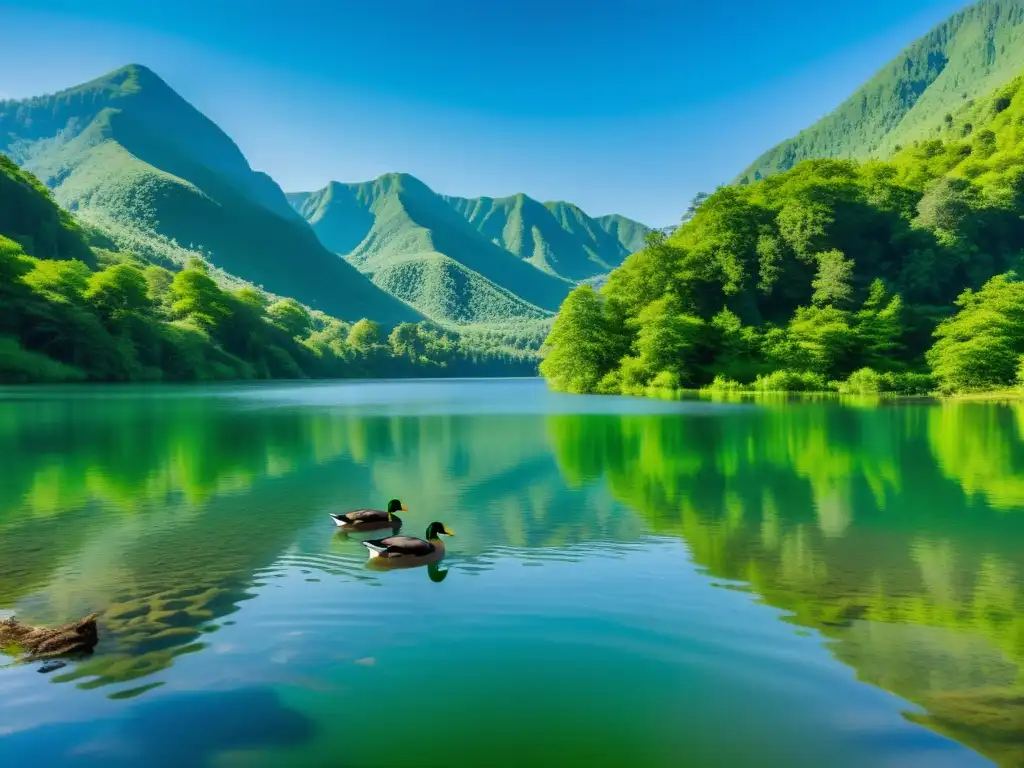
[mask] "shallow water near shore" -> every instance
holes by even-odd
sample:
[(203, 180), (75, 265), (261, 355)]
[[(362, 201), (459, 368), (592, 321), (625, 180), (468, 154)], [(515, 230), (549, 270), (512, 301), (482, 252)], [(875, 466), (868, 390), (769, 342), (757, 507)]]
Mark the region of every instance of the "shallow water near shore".
[[(57, 624), (98, 610), (102, 640), (94, 655), (44, 676), (33, 663), (0, 667), (0, 753), (36, 765), (319, 765), (388, 766), (564, 765), (741, 766), (1024, 765), (1024, 404), (976, 402), (678, 402), (552, 394), (534, 379), (148, 387), (0, 388), (0, 613), (38, 624)], [(327, 513), (384, 504), (394, 496), (406, 504), (404, 534), (419, 535), (439, 519), (456, 533), (439, 567), (386, 572), (366, 568), (366, 549), (337, 533)]]

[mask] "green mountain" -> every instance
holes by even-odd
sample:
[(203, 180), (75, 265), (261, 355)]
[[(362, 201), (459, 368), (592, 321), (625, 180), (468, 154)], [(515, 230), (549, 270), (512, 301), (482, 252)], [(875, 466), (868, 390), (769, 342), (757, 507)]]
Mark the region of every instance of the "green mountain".
[(309, 223), (327, 249), (341, 255), (373, 279), (374, 283), (440, 322), (484, 323), (549, 317), (577, 282), (594, 278), (613, 269), (642, 244), (648, 228), (622, 216), (589, 217), (576, 206), (564, 203), (542, 204), (526, 196), (469, 199), (439, 195), (417, 179), (406, 174), (388, 174), (370, 182), (347, 184), (333, 182), (317, 192), (288, 194), (289, 201)]
[(740, 181), (751, 181), (790, 168), (804, 159), (833, 157), (846, 158), (887, 157), (912, 142), (934, 136), (958, 109), (1008, 83), (1024, 68), (1024, 0), (982, 0), (946, 20), (897, 56), (834, 111), (794, 137), (768, 150), (740, 175)]
[(562, 202), (541, 203), (523, 194), (501, 198), (465, 198), (445, 196), (445, 200), (475, 229), (490, 241), (544, 272), (575, 281), (585, 280), (607, 272), (620, 264), (626, 256), (642, 247), (647, 227), (621, 216), (606, 216), (599, 220), (591, 218), (575, 205)]
[(594, 219), (606, 232), (614, 237), (625, 249), (628, 255), (641, 250), (645, 244), (645, 239), (651, 228), (626, 217), (616, 214), (608, 214)]
[(0, 103), (0, 149), (50, 187), (57, 202), (81, 220), (106, 232), (118, 246), (165, 265), (182, 264), (199, 253), (217, 268), (279, 295), (292, 297), (316, 309), (347, 320), (366, 316), (388, 324), (419, 319), (414, 311), (379, 289), (351, 266), (324, 248), (304, 220), (293, 211), (279, 187), (266, 175), (252, 170), (234, 142), (147, 68), (133, 64), (89, 83), (48, 96)]

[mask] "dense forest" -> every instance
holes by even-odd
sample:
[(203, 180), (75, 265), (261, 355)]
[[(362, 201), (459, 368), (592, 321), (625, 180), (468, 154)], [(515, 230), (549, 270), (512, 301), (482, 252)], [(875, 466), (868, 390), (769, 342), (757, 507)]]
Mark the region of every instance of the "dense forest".
[(291, 298), (278, 299), (250, 286), (226, 288), (204, 261), (195, 258), (184, 268), (174, 272), (128, 253), (95, 246), (97, 235), (87, 231), (55, 204), (44, 184), (0, 154), (0, 382), (75, 381), (176, 381), (283, 378), (531, 374), (536, 368), (531, 353), (502, 347), (500, 336), (469, 346), (457, 335), (426, 323), (400, 323), (387, 334), (379, 324), (365, 319), (351, 324), (310, 309)]
[(1024, 285), (1020, 279), (1024, 247), (1024, 77), (942, 119), (937, 137), (902, 148), (890, 161), (806, 160), (788, 171), (756, 182), (721, 188), (701, 202), (692, 217), (670, 236), (651, 234), (644, 250), (630, 257), (598, 293), (588, 286), (576, 289), (565, 302), (551, 332), (541, 372), (563, 391), (641, 394), (688, 388), (920, 393), (936, 389), (951, 392), (1009, 387), (1024, 379)]

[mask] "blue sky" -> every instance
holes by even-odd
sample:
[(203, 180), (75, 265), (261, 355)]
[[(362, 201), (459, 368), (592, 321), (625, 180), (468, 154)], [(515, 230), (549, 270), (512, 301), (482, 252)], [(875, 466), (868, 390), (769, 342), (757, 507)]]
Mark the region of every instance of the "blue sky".
[(0, 52), (0, 96), (19, 97), (56, 91), (132, 62), (146, 64), (236, 140), (254, 168), (268, 172), (288, 191), (316, 189), (330, 180), (362, 181), (393, 170), (413, 173), (439, 192), (467, 196), (524, 193), (543, 200), (570, 200), (594, 215), (617, 212), (656, 226), (675, 222), (693, 195), (729, 181), (759, 153), (827, 113), (906, 45), (965, 4), (946, 0), (722, 0), (521, 0), (501, 3), (460, 0), (392, 0), (388, 2), (229, 0), (90, 0), (31, 0), (0, 3), (0, 25), (6, 37)]

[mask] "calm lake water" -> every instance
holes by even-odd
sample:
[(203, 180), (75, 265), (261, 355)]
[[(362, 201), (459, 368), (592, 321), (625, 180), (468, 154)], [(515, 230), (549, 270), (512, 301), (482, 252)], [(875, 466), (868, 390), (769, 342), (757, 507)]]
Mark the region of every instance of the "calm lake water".
[[(672, 402), (554, 395), (532, 379), (150, 388), (0, 389), (0, 612), (45, 625), (101, 612), (101, 642), (95, 654), (45, 676), (36, 663), (0, 667), (0, 756), (23, 765), (272, 766), (923, 766), (1024, 765), (1024, 404), (846, 402), (758, 403)], [(420, 535), (437, 519), (455, 531), (441, 567), (382, 572), (366, 569), (364, 547), (337, 534), (327, 512), (384, 504), (394, 496), (406, 503), (405, 532)]]

